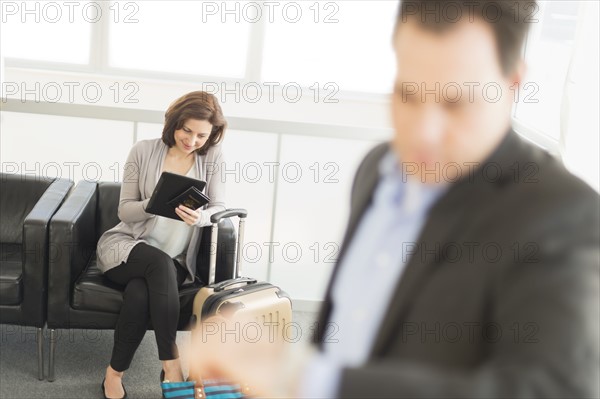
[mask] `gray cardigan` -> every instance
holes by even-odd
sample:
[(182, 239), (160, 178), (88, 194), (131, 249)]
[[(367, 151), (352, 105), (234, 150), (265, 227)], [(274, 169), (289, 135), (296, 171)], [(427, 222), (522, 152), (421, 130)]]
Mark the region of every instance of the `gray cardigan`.
[[(145, 212), (145, 210), (159, 177), (169, 147), (160, 139), (142, 140), (134, 144), (130, 151), (125, 165), (118, 209), (118, 215), (121, 222), (113, 228), (106, 231), (100, 238), (97, 245), (98, 268), (104, 273), (126, 261), (131, 250), (137, 243), (144, 242), (149, 243), (145, 240), (155, 225), (158, 216)], [(223, 178), (224, 159), (219, 144), (210, 148), (205, 156), (196, 155), (196, 176), (207, 183), (204, 191), (212, 201), (202, 207), (201, 217), (194, 227), (187, 250), (175, 258), (188, 268), (189, 275), (184, 283), (192, 282), (195, 274), (197, 253), (202, 233), (202, 227), (210, 225), (210, 215), (225, 209), (225, 186)]]

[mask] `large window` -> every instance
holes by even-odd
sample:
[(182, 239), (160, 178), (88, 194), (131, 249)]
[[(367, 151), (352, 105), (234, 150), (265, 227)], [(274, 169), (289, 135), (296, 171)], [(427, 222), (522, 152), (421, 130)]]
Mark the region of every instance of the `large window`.
[[(266, 29), (262, 80), (269, 81), (297, 82), (306, 87), (316, 84), (325, 85), (329, 83), (342, 90), (365, 92), (387, 93), (391, 91), (395, 69), (395, 64), (391, 38), (396, 15), (397, 3), (393, 1), (368, 1), (316, 2), (288, 2), (288, 4), (303, 4), (295, 12), (287, 11), (288, 15), (281, 13), (286, 17), (274, 18), (274, 23), (268, 23)], [(294, 14), (298, 20), (293, 22)], [(296, 9), (290, 6), (287, 10)]]
[[(108, 66), (140, 70), (235, 78), (244, 78), (246, 65), (246, 55), (251, 24), (232, 15), (223, 23), (219, 17), (212, 14), (214, 8), (220, 7), (218, 3), (209, 3), (214, 7), (208, 7), (208, 3), (188, 1), (146, 1), (142, 2), (111, 2), (111, 9), (120, 10), (121, 15), (110, 19), (108, 53)], [(234, 14), (236, 7), (230, 7)], [(234, 2), (239, 10), (239, 2)]]
[(0, 39), (2, 57), (77, 64), (90, 64), (90, 42), (92, 26), (102, 17), (101, 7), (97, 3), (88, 1), (63, 3), (34, 1), (30, 2), (0, 1), (1, 16)]
[(324, 95), (342, 92), (389, 93), (395, 68), (391, 40), (397, 5), (394, 1), (187, 1), (126, 1), (58, 2), (17, 2), (2, 0), (2, 56), (19, 65), (53, 68), (48, 62), (61, 62), (61, 69), (97, 73), (200, 82), (237, 82), (283, 86), (289, 83)]
[(580, 1), (547, 1), (539, 2), (539, 9), (530, 9), (531, 15), (531, 30), (526, 46), (527, 74), (516, 107), (516, 118), (526, 125), (536, 129), (554, 140), (558, 140), (560, 136), (561, 106), (562, 95), (574, 44)]

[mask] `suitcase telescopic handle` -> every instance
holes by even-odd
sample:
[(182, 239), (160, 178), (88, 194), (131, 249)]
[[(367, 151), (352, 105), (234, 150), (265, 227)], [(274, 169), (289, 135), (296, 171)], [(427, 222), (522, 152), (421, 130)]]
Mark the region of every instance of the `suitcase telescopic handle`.
[(209, 267), (208, 285), (212, 285), (215, 281), (216, 261), (217, 250), (218, 228), (218, 223), (221, 219), (239, 216), (239, 223), (237, 243), (235, 264), (233, 271), (233, 279), (238, 278), (241, 274), (241, 268), (242, 248), (244, 236), (245, 219), (248, 213), (246, 209), (237, 208), (235, 209), (228, 209), (211, 215), (212, 230), (211, 233), (211, 243)]
[(240, 218), (246, 218), (248, 213), (246, 209), (238, 208), (236, 209), (228, 209), (211, 215), (211, 223), (218, 223), (221, 219), (226, 218), (237, 216)]

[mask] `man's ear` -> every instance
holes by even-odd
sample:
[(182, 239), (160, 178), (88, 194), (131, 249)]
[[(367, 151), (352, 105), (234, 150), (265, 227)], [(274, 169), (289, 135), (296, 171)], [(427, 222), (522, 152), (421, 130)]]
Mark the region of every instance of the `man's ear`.
[(527, 66), (523, 58), (518, 60), (518, 61), (513, 71), (508, 78), (508, 81), (512, 88), (516, 83), (520, 89), (527, 71)]

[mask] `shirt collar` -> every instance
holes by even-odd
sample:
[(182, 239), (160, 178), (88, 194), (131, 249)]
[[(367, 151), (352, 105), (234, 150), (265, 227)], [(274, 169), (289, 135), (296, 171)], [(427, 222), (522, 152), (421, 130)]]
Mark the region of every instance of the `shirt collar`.
[(401, 169), (399, 160), (396, 154), (390, 146), (381, 159), (378, 165), (378, 169), (380, 177), (380, 181), (387, 185), (394, 185), (397, 189), (388, 191), (389, 195), (393, 195), (392, 201), (403, 208), (405, 211), (412, 212), (420, 209), (424, 211), (428, 210), (433, 203), (447, 188), (448, 184), (423, 184), (410, 179), (405, 175)]

